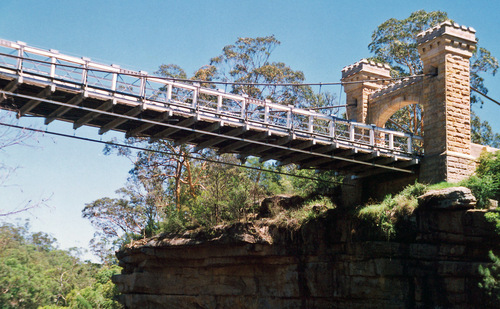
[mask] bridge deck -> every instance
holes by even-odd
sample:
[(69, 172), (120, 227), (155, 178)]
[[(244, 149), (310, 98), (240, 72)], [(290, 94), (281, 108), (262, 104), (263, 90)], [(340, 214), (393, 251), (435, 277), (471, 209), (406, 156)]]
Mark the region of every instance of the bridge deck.
[(348, 174), (365, 175), (387, 171), (409, 172), (419, 162), (422, 139), (408, 134), (339, 119), (309, 110), (300, 109), (190, 84), (178, 82), (148, 75), (144, 72), (137, 72), (92, 62), (85, 58), (78, 58), (27, 46), (23, 43), (0, 40), (0, 91), (3, 95), (0, 99), (0, 108), (16, 111), (19, 116), (30, 115), (44, 117), (46, 125), (55, 120), (72, 122), (75, 129), (85, 125), (99, 128), (99, 135), (111, 130), (125, 132), (127, 136), (140, 136), (155, 139), (168, 139), (176, 142), (193, 144), (200, 149), (211, 147), (222, 153), (237, 153), (244, 157), (251, 155), (259, 157), (263, 160), (274, 159), (284, 164), (295, 163), (305, 167), (336, 170)]

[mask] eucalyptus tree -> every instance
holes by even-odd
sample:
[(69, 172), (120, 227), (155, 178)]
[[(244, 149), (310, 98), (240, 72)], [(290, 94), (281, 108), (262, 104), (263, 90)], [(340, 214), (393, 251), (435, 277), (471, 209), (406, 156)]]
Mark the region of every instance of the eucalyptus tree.
[[(188, 224), (215, 224), (236, 218), (244, 213), (251, 200), (255, 202), (260, 195), (268, 191), (270, 177), (262, 173), (257, 175), (220, 164), (205, 162), (195, 158), (217, 160), (234, 164), (239, 161), (232, 155), (223, 156), (213, 151), (204, 150), (196, 151), (192, 145), (178, 145), (169, 140), (160, 139), (152, 142), (140, 137), (129, 139), (125, 142), (144, 149), (135, 152), (125, 147), (107, 146), (104, 153), (113, 153), (130, 158), (134, 167), (130, 170), (127, 187), (119, 190), (120, 198), (103, 198), (87, 204), (82, 213), (97, 229), (92, 245), (95, 251), (105, 259), (109, 258), (111, 250), (132, 238), (148, 236), (161, 228), (174, 231)], [(156, 74), (173, 80), (187, 82), (194, 80), (203, 87), (222, 88), (229, 92), (244, 95), (281, 104), (293, 104), (300, 107), (319, 106), (332, 103), (335, 99), (333, 95), (327, 93), (317, 94), (308, 86), (299, 86), (306, 80), (303, 72), (292, 69), (284, 63), (272, 60), (273, 52), (280, 43), (274, 36), (252, 38), (238, 38), (235, 43), (224, 47), (220, 55), (212, 58), (190, 76), (180, 66), (173, 64), (162, 64)], [(207, 81), (231, 82), (231, 84), (216, 85)], [(285, 82), (286, 86), (274, 86)]]

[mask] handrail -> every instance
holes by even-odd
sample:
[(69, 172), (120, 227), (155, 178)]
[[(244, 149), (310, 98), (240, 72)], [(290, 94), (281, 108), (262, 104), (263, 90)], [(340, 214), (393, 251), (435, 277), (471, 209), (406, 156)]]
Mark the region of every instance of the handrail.
[[(297, 108), (292, 105), (284, 105), (243, 95), (233, 94), (219, 90), (181, 82), (156, 76), (150, 76), (146, 72), (123, 69), (116, 65), (108, 65), (94, 62), (87, 58), (64, 55), (54, 50), (45, 50), (28, 46), (22, 42), (14, 42), (0, 39), (0, 47), (10, 49), (17, 53), (0, 53), (0, 67), (19, 77), (20, 81), (24, 78), (31, 78), (52, 84), (69, 86), (99, 95), (106, 95), (116, 100), (121, 100), (139, 102), (143, 104), (176, 106), (183, 109), (187, 108), (197, 113), (212, 111), (216, 118), (228, 118), (287, 131), (308, 134), (312, 137), (327, 137), (333, 140), (339, 139), (379, 148), (411, 154), (419, 153), (419, 144), (423, 141), (422, 137), (411, 134), (378, 127), (372, 125), (340, 119), (307, 109)], [(45, 57), (50, 60), (35, 59), (32, 55)], [(65, 64), (59, 62), (72, 63)]]

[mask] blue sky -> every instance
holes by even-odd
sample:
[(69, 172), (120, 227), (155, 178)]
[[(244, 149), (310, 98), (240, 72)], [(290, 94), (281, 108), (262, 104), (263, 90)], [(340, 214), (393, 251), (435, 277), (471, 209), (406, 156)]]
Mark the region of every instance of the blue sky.
[[(500, 43), (498, 39), (500, 2), (492, 1), (276, 1), (269, 0), (237, 1), (154, 1), (95, 1), (1, 0), (0, 38), (15, 41), (19, 40), (38, 47), (58, 50), (62, 53), (88, 57), (95, 61), (153, 73), (160, 64), (174, 63), (184, 68), (189, 75), (220, 53), (223, 46), (233, 43), (238, 37), (254, 37), (274, 34), (281, 43), (273, 55), (273, 60), (284, 62), (293, 69), (303, 71), (308, 82), (328, 82), (339, 81), (342, 68), (370, 55), (367, 48), (372, 32), (379, 24), (392, 17), (402, 19), (419, 9), (447, 11), (450, 17), (460, 24), (475, 27), (481, 45), (500, 58)], [(61, 247), (86, 247), (94, 231), (87, 221), (81, 218), (81, 210), (85, 204), (103, 196), (114, 196), (114, 191), (124, 185), (131, 165), (127, 159), (102, 155), (102, 145), (39, 135), (30, 147), (12, 147), (0, 153), (0, 161), (8, 165), (20, 167), (15, 175), (9, 179), (10, 187), (0, 188), (0, 210), (14, 209), (27, 201), (50, 197), (46, 205), (20, 217), (30, 218), (33, 229), (48, 232), (58, 239)], [(82, 128), (74, 132), (69, 124), (55, 122), (46, 127), (41, 120), (23, 118), (21, 123), (55, 131), (100, 139), (96, 129)], [(487, 101), (483, 109), (475, 109), (483, 119), (488, 121), (500, 133), (500, 107)], [(500, 100), (500, 77), (484, 76), (492, 97)], [(337, 86), (328, 90), (338, 94), (340, 90)], [(114, 134), (105, 134), (102, 139), (109, 139)], [(16, 221), (17, 215), (4, 220)]]

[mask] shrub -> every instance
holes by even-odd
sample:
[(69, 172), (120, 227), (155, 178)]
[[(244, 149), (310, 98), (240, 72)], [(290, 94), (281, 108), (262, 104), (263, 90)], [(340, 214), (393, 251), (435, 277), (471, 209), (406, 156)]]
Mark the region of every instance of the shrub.
[(489, 257), (492, 262), (491, 266), (487, 267), (479, 266), (479, 273), (483, 278), (482, 282), (478, 284), (480, 288), (484, 289), (484, 290), (490, 299), (491, 304), (497, 304), (500, 300), (500, 258), (491, 251), (489, 251)]
[(316, 218), (329, 209), (333, 209), (337, 206), (331, 201), (331, 199), (325, 196), (318, 196), (305, 202), (304, 202), (302, 206), (295, 208), (276, 214), (273, 221), (282, 226), (293, 227), (293, 226), (298, 227), (306, 222)]
[(500, 235), (500, 211), (496, 210), (498, 211), (487, 212), (485, 215), (486, 220), (489, 222), (493, 223), (495, 226), (495, 230), (498, 235)]
[(368, 205), (358, 210), (357, 215), (361, 220), (372, 228), (377, 229), (379, 233), (383, 235), (388, 240), (394, 239), (400, 231), (401, 236), (407, 234), (411, 234), (411, 232), (414, 228), (410, 218), (414, 211), (418, 205), (417, 197), (423, 194), (427, 189), (426, 185), (420, 183), (416, 183), (406, 187), (398, 194), (394, 196), (388, 194), (381, 203)]
[(476, 170), (476, 174), (478, 178), (491, 177), (492, 179), (492, 185), (495, 189), (490, 191), (492, 195), (491, 198), (498, 200), (500, 200), (500, 151), (498, 151), (494, 153), (483, 152), (480, 157), (478, 166)]
[(472, 193), (475, 197), (477, 202), (477, 208), (482, 208), (480, 209), (488, 208), (490, 204), (489, 199), (496, 198), (498, 189), (498, 184), (493, 175), (485, 174), (480, 177), (474, 175), (465, 180), (459, 184), (470, 189)]

